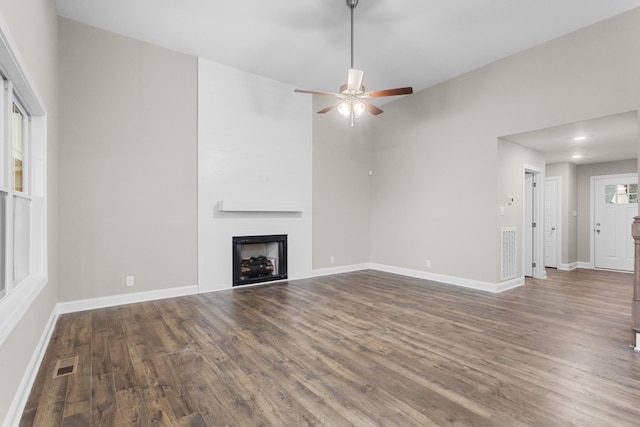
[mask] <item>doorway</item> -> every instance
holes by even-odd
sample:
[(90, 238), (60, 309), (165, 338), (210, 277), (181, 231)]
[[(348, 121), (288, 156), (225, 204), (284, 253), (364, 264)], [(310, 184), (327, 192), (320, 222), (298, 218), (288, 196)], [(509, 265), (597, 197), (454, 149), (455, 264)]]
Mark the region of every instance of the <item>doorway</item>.
[(560, 265), (560, 247), (561, 245), (560, 214), (562, 195), (562, 177), (556, 176), (545, 178), (544, 199), (544, 253), (545, 267), (556, 268)]
[(592, 232), (591, 240), (592, 256), (595, 268), (610, 269), (626, 271), (633, 271), (634, 257), (634, 243), (630, 232), (633, 219), (638, 213), (638, 179), (637, 174), (625, 174), (601, 176), (595, 176), (591, 178)]
[(543, 259), (544, 237), (539, 226), (539, 220), (542, 216), (542, 194), (538, 189), (538, 182), (540, 179), (542, 170), (536, 167), (530, 166), (524, 166), (523, 193), (523, 263), (523, 270), (524, 276), (535, 278), (546, 278), (544, 267), (541, 263)]

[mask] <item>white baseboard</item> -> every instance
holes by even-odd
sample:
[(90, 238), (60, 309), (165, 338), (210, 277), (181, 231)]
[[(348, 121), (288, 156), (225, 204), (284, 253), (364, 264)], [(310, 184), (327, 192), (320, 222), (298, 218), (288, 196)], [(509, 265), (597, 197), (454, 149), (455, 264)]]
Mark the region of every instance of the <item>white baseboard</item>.
[(373, 263), (371, 268), (375, 270), (417, 278), (463, 287), (489, 292), (494, 293), (498, 293), (520, 286), (524, 284), (524, 277), (522, 277), (498, 283), (494, 283), (438, 274), (417, 270), (409, 269), (378, 264)]
[(569, 271), (579, 268), (579, 263), (577, 262), (572, 262), (574, 263), (565, 264), (561, 264), (558, 266), (558, 270)]
[[(500, 293), (521, 286), (525, 285), (525, 280), (524, 275), (520, 277), (508, 280), (494, 284), (496, 287), (496, 293)], [(546, 279), (546, 273), (545, 271), (543, 279)]]
[(635, 272), (632, 270), (619, 270), (603, 268), (596, 268), (593, 263), (589, 262), (578, 262), (577, 264), (577, 268), (584, 269), (589, 269), (607, 271), (617, 272), (624, 273), (632, 274)]
[(188, 286), (134, 293), (116, 295), (96, 298), (57, 303), (57, 309), (59, 314), (69, 313), (88, 310), (108, 307), (126, 304), (163, 299), (182, 296), (198, 294), (198, 286), (194, 285)]
[[(244, 285), (241, 287), (254, 286), (258, 286), (280, 282), (300, 280), (308, 278), (319, 277), (365, 270), (376, 270), (415, 278), (424, 279), (457, 286), (470, 288), (495, 293), (499, 293), (520, 286), (524, 284), (524, 277), (517, 278), (497, 283), (485, 282), (457, 277), (437, 274), (422, 271), (372, 263), (362, 263), (343, 266), (332, 267), (312, 270), (309, 275), (304, 275), (278, 281), (273, 281), (251, 285)], [(208, 287), (201, 286), (199, 293), (213, 292), (232, 289), (233, 287), (226, 286)]]
[(57, 321), (59, 314), (55, 306), (51, 313), (48, 321), (43, 331), (26, 369), (4, 421), (3, 426), (18, 426), (32, 387), (35, 381), (40, 366), (45, 354)]
[(332, 267), (312, 270), (311, 277), (318, 277), (336, 274), (346, 273), (351, 272), (365, 270), (372, 268), (372, 264), (368, 263), (364, 263), (360, 264), (356, 264), (344, 266)]

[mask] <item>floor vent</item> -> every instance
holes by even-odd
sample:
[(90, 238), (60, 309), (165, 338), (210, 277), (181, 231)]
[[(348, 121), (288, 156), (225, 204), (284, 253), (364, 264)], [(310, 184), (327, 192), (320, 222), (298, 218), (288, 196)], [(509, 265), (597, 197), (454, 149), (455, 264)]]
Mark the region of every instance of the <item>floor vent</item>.
[(516, 228), (501, 228), (501, 274), (500, 281), (511, 279), (517, 277), (517, 261), (516, 232)]
[(65, 376), (70, 375), (75, 373), (77, 369), (78, 360), (78, 356), (69, 358), (63, 359), (58, 360), (55, 368), (53, 378), (56, 378)]

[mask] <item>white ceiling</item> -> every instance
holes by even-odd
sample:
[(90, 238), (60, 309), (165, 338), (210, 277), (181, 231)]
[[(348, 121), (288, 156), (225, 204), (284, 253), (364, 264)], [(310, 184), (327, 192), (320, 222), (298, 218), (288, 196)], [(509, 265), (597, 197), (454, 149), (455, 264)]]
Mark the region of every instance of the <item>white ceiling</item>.
[[(571, 162), (577, 164), (587, 164), (638, 158), (638, 121), (637, 112), (624, 113), (530, 132), (507, 136), (502, 138), (515, 143), (545, 153), (546, 163)], [(576, 140), (577, 136), (585, 139)]]
[[(302, 88), (334, 92), (345, 81), (350, 59), (350, 11), (343, 0), (55, 0), (59, 15), (97, 27), (174, 50), (205, 58)], [(639, 0), (360, 0), (355, 12), (355, 67), (365, 70), (364, 85), (370, 90), (409, 86), (421, 90), (492, 62), (640, 6)], [(578, 163), (606, 161), (620, 154), (637, 156), (637, 119), (634, 112), (633, 126), (636, 132), (631, 137), (629, 117), (619, 119), (627, 124), (618, 136), (607, 119), (544, 131), (547, 136), (514, 136), (518, 143), (538, 147), (551, 161), (566, 161), (572, 145), (562, 149), (559, 141), (568, 139), (572, 131), (582, 126), (598, 139), (606, 139), (609, 148), (588, 154), (585, 147), (585, 158), (569, 160)], [(598, 123), (604, 127), (601, 131), (595, 128)]]
[[(345, 81), (350, 59), (350, 12), (343, 0), (55, 0), (59, 15), (154, 44), (208, 59), (306, 89), (334, 91)], [(540, 44), (612, 16), (640, 6), (639, 0), (360, 0), (355, 12), (355, 68), (366, 70), (364, 85), (370, 90), (409, 86), (420, 90), (515, 53)]]

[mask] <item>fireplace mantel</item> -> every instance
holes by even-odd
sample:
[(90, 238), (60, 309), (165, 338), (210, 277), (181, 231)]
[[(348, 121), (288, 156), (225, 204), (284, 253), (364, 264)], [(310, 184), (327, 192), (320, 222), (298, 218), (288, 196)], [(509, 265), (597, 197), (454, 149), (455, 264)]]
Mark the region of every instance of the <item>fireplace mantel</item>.
[(304, 212), (304, 204), (300, 202), (259, 201), (245, 201), (223, 200), (219, 202), (219, 210), (223, 212)]

